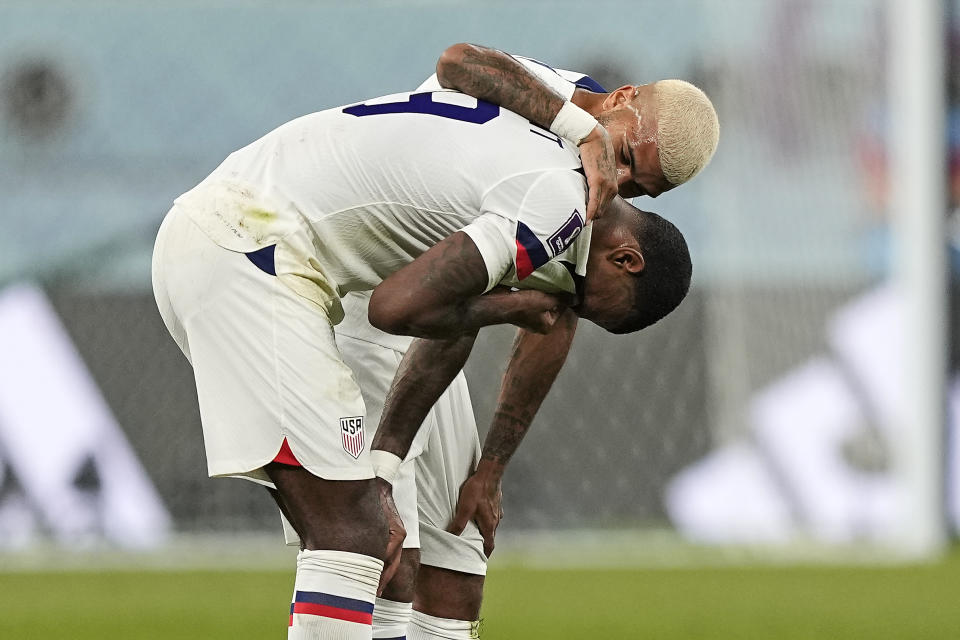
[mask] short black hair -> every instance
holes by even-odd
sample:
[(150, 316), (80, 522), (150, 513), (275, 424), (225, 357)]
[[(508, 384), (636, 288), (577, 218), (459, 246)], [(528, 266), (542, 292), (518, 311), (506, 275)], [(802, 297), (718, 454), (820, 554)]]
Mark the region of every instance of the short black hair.
[(610, 331), (619, 334), (635, 332), (654, 324), (674, 310), (687, 295), (692, 277), (692, 264), (687, 244), (683, 235), (675, 225), (655, 213), (637, 210), (635, 233), (645, 264), (644, 269), (635, 275), (633, 309), (627, 319)]

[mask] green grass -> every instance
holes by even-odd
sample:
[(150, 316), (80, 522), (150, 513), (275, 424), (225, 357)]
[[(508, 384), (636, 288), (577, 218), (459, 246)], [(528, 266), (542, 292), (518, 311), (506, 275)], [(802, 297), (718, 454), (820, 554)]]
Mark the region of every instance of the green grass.
[[(483, 616), (483, 637), (488, 640), (554, 638), (616, 638), (776, 640), (807, 639), (926, 639), (949, 640), (960, 638), (960, 550), (955, 550), (939, 563), (919, 566), (875, 568), (808, 567), (615, 570), (563, 570), (501, 569), (490, 572)], [(0, 638), (140, 639), (155, 638), (284, 638), (292, 576), (286, 572), (125, 571), (79, 572), (0, 573)]]
[(559, 572), (535, 571), (493, 573), (489, 580), (484, 614), (486, 638), (616, 638), (777, 640), (808, 639), (930, 639), (947, 640), (960, 638), (960, 554), (954, 552), (946, 562), (928, 566), (905, 568), (783, 568)]

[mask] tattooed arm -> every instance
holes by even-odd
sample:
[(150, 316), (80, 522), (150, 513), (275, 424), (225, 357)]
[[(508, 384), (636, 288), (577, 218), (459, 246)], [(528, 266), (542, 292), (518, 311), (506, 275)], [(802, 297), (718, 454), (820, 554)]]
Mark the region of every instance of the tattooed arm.
[(456, 232), (383, 281), (372, 293), (368, 314), (370, 322), (374, 327), (389, 333), (429, 338), (449, 338), (474, 333), (481, 327), (496, 324), (514, 324), (539, 333), (549, 330), (561, 312), (565, 300), (558, 296), (533, 290), (511, 291), (502, 288), (480, 296), (487, 286), (489, 276), (482, 256), (471, 238), (465, 232)]
[[(549, 130), (565, 101), (563, 97), (545, 84), (512, 56), (497, 50), (475, 45), (460, 43), (451, 46), (444, 51), (437, 63), (437, 78), (442, 86), (501, 106), (528, 119), (539, 126)], [(618, 185), (612, 142), (605, 128), (598, 123), (592, 132), (582, 140), (571, 140), (579, 144), (582, 161), (588, 184), (587, 220), (591, 220), (602, 212), (617, 193)], [(579, 99), (585, 93), (578, 89), (572, 101), (597, 117), (596, 109), (591, 109)]]
[(471, 351), (477, 334), (475, 332), (460, 337), (442, 340), (417, 339), (413, 341), (402, 359), (386, 398), (377, 432), (371, 447), (375, 449), (387, 451), (401, 458), (405, 457), (419, 428), (432, 407), (463, 367)]
[[(403, 460), (429, 411), (463, 366), (477, 337), (475, 333), (445, 340), (415, 339), (402, 359), (384, 403), (381, 419), (370, 450), (386, 451)], [(391, 579), (399, 564), (405, 527), (394, 503), (391, 484), (378, 479), (382, 507), (388, 523), (389, 536), (384, 570), (381, 576), (381, 589)]]
[(489, 557), (493, 550), (495, 532), (501, 518), (501, 479), (506, 466), (525, 435), (536, 413), (552, 385), (566, 358), (576, 330), (577, 315), (567, 308), (547, 334), (539, 335), (522, 330), (518, 332), (509, 364), (504, 376), (493, 421), (484, 443), (482, 455), (476, 471), (462, 486), (455, 516), (448, 530), (459, 535), (469, 521), (474, 519), (483, 537), (485, 553)]
[[(432, 247), (412, 262), (385, 279), (374, 291), (368, 309), (370, 323), (381, 330), (406, 335), (449, 338), (445, 340), (423, 340), (415, 342), (404, 357), (387, 399), (373, 449), (404, 458), (427, 413), (463, 365), (472, 347), (477, 330), (489, 324), (512, 323), (540, 332), (547, 331), (559, 315), (562, 302), (559, 297), (536, 291), (496, 291), (480, 295), (487, 287), (489, 275), (483, 258), (470, 236), (463, 232), (457, 232)], [(389, 532), (384, 565), (377, 593), (381, 593), (398, 568), (406, 532), (392, 496), (392, 484), (385, 465), (374, 469), (382, 508)]]
[[(519, 445), (564, 362), (576, 329), (577, 315), (569, 309), (564, 311), (549, 333), (541, 335), (520, 329), (504, 378), (493, 423), (487, 436), (478, 469), (463, 485), (455, 516), (448, 530), (457, 534), (462, 532), (468, 521), (475, 520), (484, 539), (484, 550), (488, 557), (492, 554), (496, 529), (502, 516), (500, 506), (502, 474), (510, 458)], [(430, 409), (466, 362), (476, 337), (475, 333), (447, 340), (415, 340), (403, 358), (386, 400), (372, 449), (383, 450), (404, 458)]]
[[(531, 290), (513, 292), (498, 290), (482, 295), (489, 278), (483, 258), (467, 233), (456, 232), (383, 281), (373, 292), (368, 313), (371, 324), (384, 331), (417, 336), (446, 337), (442, 340), (416, 340), (404, 356), (387, 397), (372, 449), (390, 453), (403, 460), (428, 412), (465, 363), (480, 327), (500, 323), (513, 323), (525, 328), (517, 341), (501, 394), (501, 409), (494, 427), (503, 421), (502, 434), (494, 447), (497, 473), (479, 478), (496, 478), (497, 492), (503, 466), (517, 445), (565, 358), (576, 322), (576, 314), (563, 306), (559, 297)], [(389, 580), (399, 562), (399, 551), (405, 532), (392, 498), (392, 488), (388, 481), (378, 481), (382, 505), (391, 531), (387, 549), (387, 563), (380, 581)], [(485, 548), (492, 552), (493, 530), (484, 525)], [(533, 337), (540, 333), (548, 333), (542, 344)], [(499, 522), (499, 499), (495, 511)]]
[(444, 51), (437, 63), (437, 78), (441, 85), (502, 106), (530, 120), (543, 128), (549, 128), (564, 102), (564, 98), (538, 78), (521, 63), (507, 53), (477, 45), (462, 43), (453, 45)]

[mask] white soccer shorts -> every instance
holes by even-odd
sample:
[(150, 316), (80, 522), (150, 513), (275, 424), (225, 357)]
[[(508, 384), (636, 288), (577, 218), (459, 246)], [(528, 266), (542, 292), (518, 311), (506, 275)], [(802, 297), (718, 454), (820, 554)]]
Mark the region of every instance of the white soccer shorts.
[(270, 486), (263, 467), (276, 457), (285, 438), (301, 465), (318, 477), (331, 480), (357, 480), (373, 478), (363, 399), (353, 373), (340, 356), (329, 319), (320, 307), (296, 294), (240, 253), (229, 251), (212, 242), (178, 206), (174, 206), (161, 225), (153, 257), (153, 284), (157, 303), (168, 330), (193, 365), (210, 476), (241, 476)]
[(460, 372), (432, 409), (428, 419), (435, 423), (429, 434), (422, 453), (415, 459), (420, 527), (422, 564), (478, 575), (486, 575), (487, 559), (483, 551), (483, 539), (475, 523), (471, 520), (459, 536), (445, 531), (453, 519), (462, 484), (474, 471), (480, 458), (481, 450), (475, 419), (465, 376)]

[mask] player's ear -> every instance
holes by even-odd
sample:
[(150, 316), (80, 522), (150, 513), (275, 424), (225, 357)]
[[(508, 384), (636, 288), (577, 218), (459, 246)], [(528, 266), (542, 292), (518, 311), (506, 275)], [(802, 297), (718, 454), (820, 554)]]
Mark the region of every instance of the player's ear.
[(636, 87), (632, 85), (624, 85), (609, 94), (602, 104), (602, 109), (605, 110), (615, 107), (630, 101), (634, 96), (636, 89)]
[(610, 251), (608, 258), (617, 268), (621, 269), (630, 274), (634, 274), (642, 272), (645, 267), (645, 260), (641, 251), (633, 247), (625, 246), (618, 247)]

